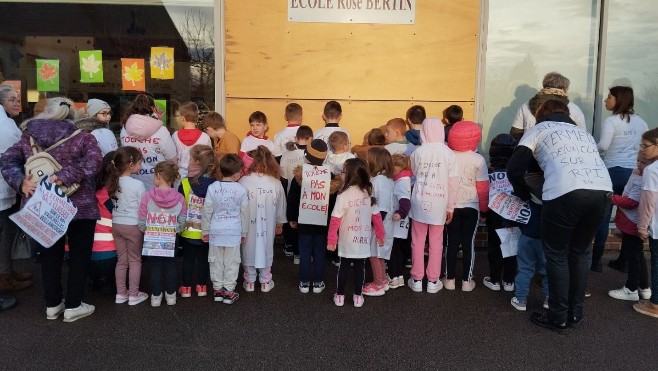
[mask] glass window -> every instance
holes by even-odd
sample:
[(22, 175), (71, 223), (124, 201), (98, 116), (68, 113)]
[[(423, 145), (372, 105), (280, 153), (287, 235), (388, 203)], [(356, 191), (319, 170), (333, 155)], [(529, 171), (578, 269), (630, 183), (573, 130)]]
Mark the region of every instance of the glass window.
[[(121, 113), (140, 91), (122, 90), (122, 58), (145, 59), (144, 77), (145, 90), (159, 100), (168, 126), (172, 129), (176, 128), (177, 107), (182, 102), (191, 100), (198, 104), (202, 112), (215, 109), (215, 66), (213, 0), (173, 1), (146, 0), (142, 1), (91, 1), (62, 3), (28, 2), (0, 3), (0, 12), (4, 18), (0, 30), (0, 80), (19, 80), (22, 84), (23, 118), (31, 117), (39, 108), (43, 98), (60, 95), (67, 96), (82, 104), (91, 98), (103, 99), (110, 104), (114, 113), (111, 127), (116, 127), (122, 118)], [(156, 79), (150, 74), (151, 47), (173, 47), (174, 78)], [(59, 59), (59, 88), (53, 92), (37, 91), (37, 59)], [(102, 82), (81, 82), (79, 51), (102, 50)]]

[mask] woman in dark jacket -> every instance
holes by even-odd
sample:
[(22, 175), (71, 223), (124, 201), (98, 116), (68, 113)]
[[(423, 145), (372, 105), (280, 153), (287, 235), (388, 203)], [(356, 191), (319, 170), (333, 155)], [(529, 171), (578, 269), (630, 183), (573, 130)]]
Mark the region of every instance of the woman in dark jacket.
[[(93, 243), (95, 223), (99, 216), (95, 194), (95, 176), (102, 164), (102, 155), (95, 138), (89, 133), (80, 133), (49, 152), (63, 168), (48, 179), (55, 184), (68, 186), (78, 182), (81, 187), (70, 196), (73, 205), (78, 209), (73, 221), (69, 225), (65, 235), (49, 248), (40, 247), (42, 259), (42, 274), (48, 319), (56, 319), (64, 311), (64, 321), (71, 322), (91, 314), (95, 307), (82, 302), (85, 286), (85, 281)], [(65, 98), (50, 98), (47, 103), (44, 112), (24, 124), (25, 129), (19, 142), (8, 149), (0, 160), (0, 169), (4, 178), (10, 186), (26, 198), (31, 197), (37, 187), (31, 175), (26, 177), (24, 167), (27, 160), (32, 154), (30, 146), (30, 137), (34, 138), (36, 144), (45, 149), (60, 140), (71, 136), (76, 130), (73, 120), (74, 114), (73, 102)], [(61, 274), (61, 267), (64, 255), (64, 245), (67, 236), (70, 250), (70, 256), (66, 298), (64, 302)]]

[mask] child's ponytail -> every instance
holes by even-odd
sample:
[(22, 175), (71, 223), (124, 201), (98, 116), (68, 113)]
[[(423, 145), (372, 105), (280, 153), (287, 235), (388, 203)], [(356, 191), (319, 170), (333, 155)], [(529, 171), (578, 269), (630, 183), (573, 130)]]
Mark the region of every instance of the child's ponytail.
[(370, 181), (370, 174), (366, 162), (359, 158), (353, 158), (346, 161), (344, 165), (344, 180), (343, 185), (339, 193), (343, 192), (352, 186), (356, 186), (371, 197), (372, 206), (376, 204), (376, 198), (371, 196), (373, 195), (372, 184)]
[(115, 198), (117, 192), (120, 192), (119, 179), (124, 172), (131, 166), (136, 163), (140, 163), (142, 160), (142, 154), (136, 147), (120, 147), (114, 154), (113, 158), (104, 170), (107, 172), (106, 184), (110, 198)]

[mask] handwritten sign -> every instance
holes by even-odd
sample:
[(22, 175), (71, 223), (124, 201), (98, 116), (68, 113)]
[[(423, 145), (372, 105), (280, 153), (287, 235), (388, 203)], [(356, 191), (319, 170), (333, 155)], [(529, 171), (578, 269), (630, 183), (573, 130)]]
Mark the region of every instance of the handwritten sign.
[(527, 224), (530, 218), (531, 212), (528, 203), (515, 196), (504, 193), (498, 193), (489, 204), (489, 208), (504, 218), (510, 220), (524, 224)]
[(300, 205), (298, 221), (304, 224), (308, 224), (326, 226), (327, 224), (329, 201), (329, 187), (331, 179), (331, 175), (328, 167), (324, 166), (315, 166), (304, 163), (302, 171), (302, 181)]
[(337, 23), (361, 23), (384, 24), (415, 24), (416, 0), (288, 0), (288, 18), (290, 22), (314, 22)]
[(53, 246), (66, 232), (69, 224), (77, 212), (77, 208), (73, 204), (68, 196), (56, 185), (49, 182), (46, 175), (39, 183), (32, 197), (30, 197), (22, 209), (9, 217), (27, 234), (34, 239), (41, 245), (47, 248)]
[(146, 220), (146, 229), (144, 235), (144, 242), (142, 255), (146, 256), (175, 257), (175, 248), (177, 217), (177, 214), (158, 212), (148, 212)]
[(520, 228), (514, 227), (512, 228), (505, 228), (497, 229), (496, 231), (501, 241), (501, 250), (503, 258), (511, 257), (512, 256), (516, 256), (518, 251), (518, 244), (521, 234)]

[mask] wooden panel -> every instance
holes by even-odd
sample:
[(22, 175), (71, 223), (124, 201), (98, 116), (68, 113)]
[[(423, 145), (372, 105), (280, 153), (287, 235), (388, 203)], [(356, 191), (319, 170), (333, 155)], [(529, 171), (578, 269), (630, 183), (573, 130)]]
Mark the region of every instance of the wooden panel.
[(226, 0), (226, 97), (255, 98), (425, 101), (473, 101), (475, 86), (479, 0), (417, 0), (416, 23), (411, 25), (332, 24), (324, 23), (293, 23), (287, 21), (287, 2), (283, 0), (252, 0), (248, 1)]
[[(369, 102), (357, 101), (340, 101), (343, 111), (343, 117), (340, 124), (350, 132), (354, 144), (360, 144), (363, 137), (371, 128), (383, 125), (391, 118), (399, 117), (404, 118), (408, 108), (415, 104), (419, 104), (424, 106), (429, 117), (440, 117), (443, 110), (451, 104), (459, 104), (464, 110), (464, 119), (472, 120), (474, 107), (473, 103), (446, 102), (401, 101), (389, 102), (373, 101)], [(228, 129), (243, 139), (249, 129), (248, 118), (253, 111), (260, 110), (266, 114), (269, 122), (269, 130), (268, 135), (273, 139), (274, 135), (285, 126), (284, 113), (285, 106), (293, 101), (274, 99), (228, 99), (226, 119)], [(316, 100), (294, 100), (303, 107), (304, 124), (309, 126), (316, 130), (324, 126), (322, 119), (322, 113), (326, 101)]]

